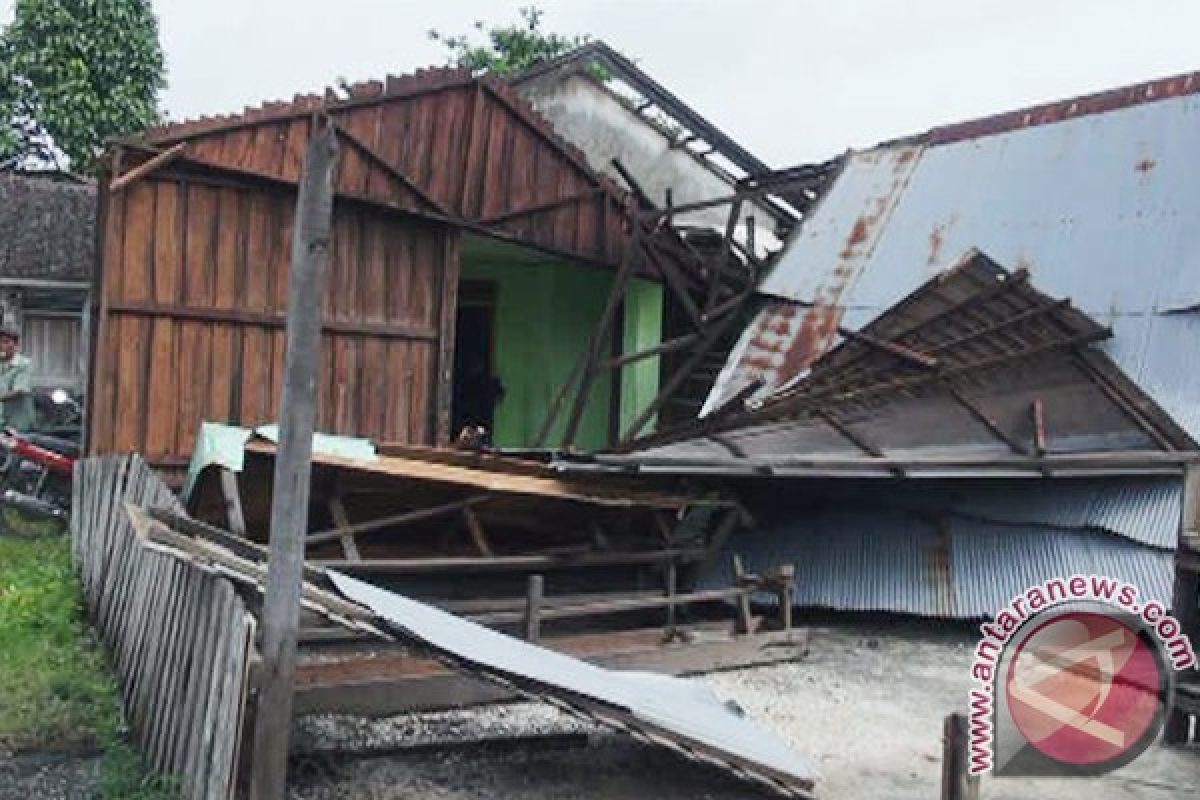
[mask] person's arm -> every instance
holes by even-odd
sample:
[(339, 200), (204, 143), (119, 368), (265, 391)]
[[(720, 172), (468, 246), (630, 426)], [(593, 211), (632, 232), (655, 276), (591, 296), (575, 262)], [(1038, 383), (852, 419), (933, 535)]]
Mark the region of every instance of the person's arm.
[(16, 367), (12, 388), (9, 392), (0, 394), (0, 402), (16, 399), (24, 395), (30, 394), (32, 390), (31, 379), (31, 372), (29, 364), (25, 363)]

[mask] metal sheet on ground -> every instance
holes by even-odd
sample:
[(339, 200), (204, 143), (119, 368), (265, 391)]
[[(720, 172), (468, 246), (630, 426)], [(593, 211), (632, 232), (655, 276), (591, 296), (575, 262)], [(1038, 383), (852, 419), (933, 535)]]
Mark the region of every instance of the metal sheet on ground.
[[(536, 684), (536, 690), (572, 706), (659, 744), (678, 747), (699, 760), (712, 761), (795, 796), (808, 796), (817, 775), (813, 766), (781, 738), (755, 725), (738, 708), (724, 704), (705, 686), (671, 677), (648, 673), (607, 670), (491, 630), (448, 613), (330, 570), (327, 574), (344, 597), (370, 608), (374, 613), (432, 648), (491, 675), (507, 677), (520, 684)], [(596, 708), (612, 710), (612, 716), (594, 713)]]

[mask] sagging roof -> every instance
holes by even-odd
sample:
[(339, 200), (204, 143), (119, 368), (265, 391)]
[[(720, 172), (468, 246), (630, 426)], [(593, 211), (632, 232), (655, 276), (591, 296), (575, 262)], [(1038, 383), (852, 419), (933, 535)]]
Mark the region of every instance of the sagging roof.
[(973, 246), (1001, 262), (1028, 270), (1042, 290), (1071, 299), (1077, 307), (1114, 332), (1102, 348), (1191, 434), (1200, 433), (1200, 373), (1185, 367), (1200, 336), (1200, 227), (1195, 226), (1200, 161), (1194, 144), (1200, 137), (1200, 73), (1193, 73), (945, 127), (848, 155), (844, 170), (793, 239), (761, 289), (777, 297), (746, 330), (709, 398), (708, 410), (719, 406), (751, 381), (760, 380), (768, 390), (788, 383), (838, 340), (837, 326), (856, 330)]
[[(844, 329), (841, 343), (817, 359), (804, 377), (755, 410), (713, 414), (697, 423), (643, 440), (632, 453), (595, 456), (595, 463), (617, 467), (687, 473), (931, 476), (942, 474), (1034, 475), (1173, 470), (1195, 450), (1193, 439), (1094, 346), (1111, 333), (1064, 299), (1052, 298), (1031, 286), (1028, 271), (1009, 272), (978, 251), (972, 251), (954, 268), (931, 279), (863, 328)], [(838, 327), (835, 317), (822, 324)]]
[(94, 260), (95, 220), (95, 186), (77, 179), (27, 173), (0, 172), (0, 282), (49, 281), (82, 284), (89, 280)]

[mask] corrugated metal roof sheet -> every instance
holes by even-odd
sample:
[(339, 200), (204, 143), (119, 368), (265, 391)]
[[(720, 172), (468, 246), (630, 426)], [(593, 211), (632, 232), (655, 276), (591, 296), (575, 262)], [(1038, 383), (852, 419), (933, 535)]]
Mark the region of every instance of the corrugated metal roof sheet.
[[(990, 522), (1115, 534), (1142, 544), (1170, 551), (1176, 546), (1182, 511), (1182, 480), (1177, 477), (1134, 477), (1122, 478), (1019, 479), (907, 481), (895, 481), (886, 486), (877, 486), (867, 481), (832, 481), (810, 482), (792, 496), (810, 498), (801, 505), (794, 499), (791, 506), (796, 516), (837, 508), (873, 509), (876, 513), (908, 513), (930, 518), (943, 512)], [(758, 494), (746, 498), (751, 503)]]
[[(1048, 579), (1075, 574), (1098, 574), (1130, 582), (1141, 590), (1142, 596), (1169, 603), (1172, 593), (1173, 553), (1135, 543), (1121, 537), (1025, 525), (1010, 525), (950, 516), (941, 522), (913, 513), (879, 510), (840, 510), (766, 520), (754, 533), (732, 538), (702, 583), (713, 586), (727, 585), (732, 576), (728, 564), (733, 553), (741, 554), (748, 569), (759, 572), (783, 564), (795, 565), (795, 606), (851, 611), (887, 611), (945, 618), (975, 619), (992, 616), (1020, 591)], [(763, 602), (772, 603), (773, 596), (762, 595)]]
[(367, 608), (412, 639), (494, 678), (502, 677), (524, 692), (555, 699), (570, 709), (589, 713), (592, 717), (639, 737), (763, 782), (790, 797), (808, 797), (817, 776), (815, 768), (780, 737), (756, 725), (740, 709), (722, 702), (705, 686), (675, 677), (642, 672), (606, 669), (484, 627), (441, 610), (329, 570), (328, 577), (344, 597)]
[[(1038, 287), (1052, 295), (1071, 298), (1075, 306), (1115, 331), (1107, 348), (1121, 368), (1145, 388), (1194, 435), (1200, 432), (1200, 371), (1180, 368), (1200, 340), (1200, 323), (1193, 314), (1168, 313), (1200, 305), (1200, 196), (1195, 187), (1200, 184), (1200, 96), (1191, 93), (1146, 103), (1155, 94), (1148, 88), (1137, 105), (1109, 104), (1114, 110), (1070, 117), (1071, 100), (1044, 125), (1030, 112), (1030, 127), (996, 126), (1001, 131), (967, 139), (928, 133), (923, 140), (935, 142), (919, 150), (872, 247), (847, 275), (837, 247), (853, 235), (860, 215), (876, 210), (880, 196), (870, 183), (856, 178), (873, 165), (913, 152), (913, 143), (891, 144), (851, 156), (845, 171), (804, 225), (764, 285), (765, 291), (805, 303), (824, 303), (822, 287), (833, 281), (850, 281), (837, 298), (843, 325), (854, 328), (878, 314), (971, 248), (979, 248), (1001, 263), (1028, 269)], [(814, 339), (793, 326), (772, 347), (773, 370), (758, 369), (753, 338), (759, 329), (774, 328), (782, 306), (777, 303), (747, 329), (709, 400), (710, 407), (732, 395), (754, 371), (775, 387), (795, 377), (789, 352), (809, 353)]]

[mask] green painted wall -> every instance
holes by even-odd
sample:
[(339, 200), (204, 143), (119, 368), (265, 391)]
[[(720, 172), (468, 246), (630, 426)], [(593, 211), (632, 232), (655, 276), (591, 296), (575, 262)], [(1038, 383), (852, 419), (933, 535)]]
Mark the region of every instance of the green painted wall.
[[(505, 394), (497, 407), (493, 440), (497, 446), (518, 447), (532, 446), (554, 396), (582, 353), (603, 309), (613, 280), (610, 272), (558, 262), (508, 259), (504, 253), (478, 248), (463, 251), (462, 279), (490, 281), (496, 285), (495, 368), (505, 387)], [(628, 294), (625, 326), (626, 348), (643, 349), (661, 341), (662, 311), (662, 288), (655, 284), (638, 280)], [(589, 449), (603, 447), (607, 442), (611, 373), (605, 373), (594, 383), (576, 441), (578, 447)], [(632, 421), (636, 411), (631, 404), (640, 402), (642, 408), (656, 394), (658, 385), (658, 358), (625, 367), (622, 375), (621, 421)], [(566, 415), (565, 409), (548, 443), (560, 443)]]

